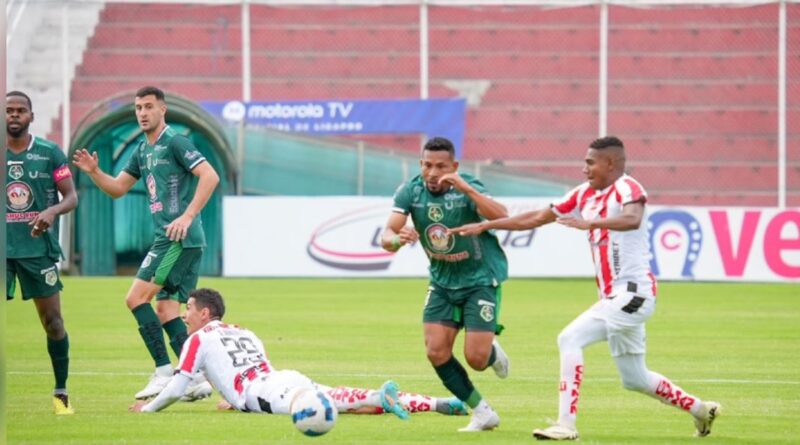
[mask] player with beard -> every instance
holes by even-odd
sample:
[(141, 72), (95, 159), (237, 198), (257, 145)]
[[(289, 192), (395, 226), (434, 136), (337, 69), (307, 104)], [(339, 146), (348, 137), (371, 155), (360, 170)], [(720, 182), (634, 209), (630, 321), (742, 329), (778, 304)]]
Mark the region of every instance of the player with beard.
[(60, 260), (62, 252), (58, 242), (58, 216), (72, 211), (77, 205), (78, 199), (66, 156), (55, 143), (30, 134), (29, 127), (34, 118), (32, 102), (29, 96), (19, 91), (10, 91), (6, 96), (7, 157), (6, 201), (6, 264), (7, 300), (14, 298), (18, 278), (23, 300), (33, 300), (47, 338), (47, 347), (55, 377), (53, 404), (57, 415), (69, 415), (74, 413), (66, 388), (69, 369), (69, 340), (61, 313), (60, 292), (63, 288), (56, 263)]

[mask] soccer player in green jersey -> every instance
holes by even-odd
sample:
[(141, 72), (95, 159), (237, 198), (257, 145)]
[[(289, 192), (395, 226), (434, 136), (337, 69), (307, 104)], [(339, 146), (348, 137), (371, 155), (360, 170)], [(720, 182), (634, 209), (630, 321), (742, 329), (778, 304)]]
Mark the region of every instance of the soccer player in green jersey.
[[(147, 386), (135, 395), (138, 400), (155, 396), (167, 385), (173, 373), (162, 330), (166, 331), (175, 355), (179, 357), (182, 346), (188, 336), (186, 328), (180, 317), (180, 304), (187, 302), (189, 293), (196, 288), (200, 261), (205, 241), (200, 214), (220, 180), (217, 173), (190, 141), (167, 125), (165, 119), (167, 108), (164, 92), (154, 87), (144, 87), (137, 91), (134, 103), (136, 117), (144, 135), (125, 168), (115, 178), (100, 170), (96, 152), (91, 154), (86, 149), (76, 150), (73, 163), (90, 177), (98, 187), (113, 198), (124, 196), (140, 178), (145, 180), (149, 201), (149, 207), (155, 226), (155, 239), (143, 261), (126, 298), (126, 303), (137, 321), (140, 333), (155, 364), (156, 369)], [(211, 388), (203, 378), (199, 378), (187, 391), (186, 397), (197, 398), (210, 395)], [(154, 312), (151, 302), (155, 296), (157, 303)], [(193, 191), (193, 175), (199, 179)]]
[[(493, 429), (499, 425), (499, 417), (475, 388), (465, 369), (452, 353), (455, 339), (461, 327), (465, 329), (464, 355), (470, 367), (480, 371), (491, 366), (500, 378), (508, 377), (509, 359), (494, 337), (502, 328), (498, 323), (501, 302), (500, 285), (507, 277), (507, 260), (496, 236), (492, 232), (473, 238), (448, 235), (448, 228), (482, 220), (507, 217), (507, 209), (487, 195), (481, 182), (469, 175), (459, 173), (453, 143), (446, 138), (434, 137), (427, 142), (422, 150), (421, 174), (402, 184), (395, 193), (393, 209), (381, 238), (382, 248), (394, 252), (404, 245), (419, 241), (430, 261), (430, 281), (423, 314), (424, 334), (428, 358), (447, 389), (473, 409), (472, 421), (459, 431), (471, 432)], [(410, 215), (414, 227), (405, 225)]]
[[(47, 337), (47, 349), (50, 356), (55, 378), (55, 385), (53, 402), (56, 415), (68, 415), (74, 413), (66, 388), (69, 366), (69, 338), (65, 329), (60, 306), (60, 292), (63, 288), (56, 265), (62, 255), (58, 240), (58, 216), (74, 209), (77, 205), (78, 199), (66, 156), (56, 144), (30, 134), (29, 127), (34, 118), (31, 99), (23, 92), (13, 91), (6, 94), (7, 157), (6, 202), (6, 260), (7, 300), (14, 298), (17, 277), (19, 279), (23, 301), (32, 299)], [(59, 193), (63, 198), (59, 202)]]

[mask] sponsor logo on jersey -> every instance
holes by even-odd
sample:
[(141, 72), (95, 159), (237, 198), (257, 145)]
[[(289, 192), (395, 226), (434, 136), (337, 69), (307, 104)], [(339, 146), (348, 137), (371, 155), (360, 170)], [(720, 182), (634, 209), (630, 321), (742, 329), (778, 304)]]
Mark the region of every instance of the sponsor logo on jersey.
[[(155, 202), (158, 198), (157, 193), (157, 187), (155, 178), (152, 174), (148, 174), (146, 180), (146, 184), (147, 188), (150, 198), (151, 202)], [(149, 162), (149, 156), (148, 158), (148, 164)]]
[(451, 251), (455, 244), (455, 237), (447, 234), (447, 227), (442, 224), (436, 223), (427, 227), (425, 231), (425, 235), (431, 250), (435, 253), (446, 253)]
[(25, 157), (29, 160), (40, 160), (49, 161), (50, 159), (49, 157), (45, 157), (38, 154), (32, 153), (28, 153)]
[(25, 182), (15, 181), (7, 184), (7, 208), (14, 212), (19, 212), (27, 210), (33, 205), (34, 201), (33, 193), (30, 188)]
[(24, 174), (24, 170), (22, 165), (11, 165), (8, 172), (9, 175), (12, 179), (17, 180), (21, 178)]
[(428, 217), (434, 222), (438, 222), (442, 220), (444, 216), (442, 206), (438, 204), (430, 204), (429, 202)]

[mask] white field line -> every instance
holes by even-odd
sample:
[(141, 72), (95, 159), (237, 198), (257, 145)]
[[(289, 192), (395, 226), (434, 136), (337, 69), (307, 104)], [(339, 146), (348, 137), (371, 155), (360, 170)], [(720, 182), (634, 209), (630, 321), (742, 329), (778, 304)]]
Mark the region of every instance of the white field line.
[[(800, 385), (800, 381), (790, 380), (770, 380), (748, 379), (681, 379), (679, 380), (673, 380), (677, 383), (699, 383), (722, 384), (767, 385)], [(361, 373), (319, 373), (314, 376), (320, 376), (320, 380), (324, 380), (329, 377), (360, 378), (402, 378), (423, 380), (432, 378), (431, 374), (396, 374), (392, 375)], [(108, 372), (86, 371), (71, 371), (69, 376), (102, 376), (113, 377), (140, 376), (147, 377), (153, 374), (150, 372)], [(52, 375), (52, 371), (32, 371), (34, 372), (10, 370), (5, 373), (8, 375)], [(513, 380), (536, 382), (554, 382), (555, 379), (537, 377), (517, 376), (512, 376)], [(588, 378), (588, 381), (608, 383), (619, 382), (619, 378)]]

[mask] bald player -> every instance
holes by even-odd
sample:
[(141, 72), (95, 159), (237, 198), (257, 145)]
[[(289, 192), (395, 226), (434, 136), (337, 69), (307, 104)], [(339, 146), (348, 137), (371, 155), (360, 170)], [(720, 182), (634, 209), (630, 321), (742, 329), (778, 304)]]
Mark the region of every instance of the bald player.
[(708, 436), (714, 419), (720, 415), (720, 403), (708, 401), (704, 402), (683, 390), (667, 378), (647, 368), (645, 362), (645, 323), (655, 312), (657, 284), (649, 266), (650, 253), (647, 227), (643, 224), (647, 195), (641, 184), (625, 172), (625, 154), (623, 142), (617, 137), (609, 136), (592, 141), (585, 157), (584, 173), (588, 179), (549, 207), (505, 218), (484, 221), (450, 229), (455, 233), (464, 236), (476, 235), (490, 229), (527, 230), (556, 221), (562, 225), (587, 232), (596, 271), (599, 301), (571, 322), (558, 336), (560, 355), (560, 389), (558, 422), (546, 428), (533, 430), (533, 437), (542, 440), (574, 440), (579, 437), (576, 426), (577, 410), (584, 370), (583, 349), (591, 344), (606, 341), (625, 388), (640, 392), (693, 415), (697, 436)]

